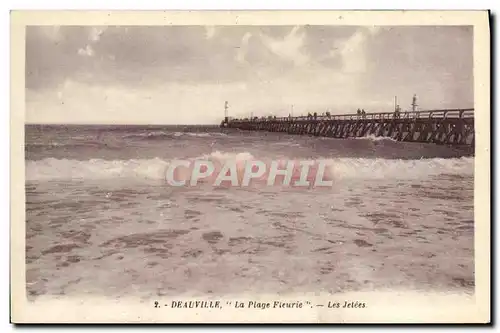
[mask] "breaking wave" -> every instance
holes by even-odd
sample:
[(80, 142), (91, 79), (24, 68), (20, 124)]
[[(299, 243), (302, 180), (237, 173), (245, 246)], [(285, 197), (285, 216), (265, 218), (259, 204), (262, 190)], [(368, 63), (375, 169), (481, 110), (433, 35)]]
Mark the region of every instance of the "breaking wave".
[(162, 131), (150, 131), (152, 132), (137, 133), (125, 135), (124, 138), (143, 139), (159, 138), (166, 137), (171, 137), (173, 133)]
[(134, 134), (130, 134), (123, 137), (126, 138), (138, 139), (149, 140), (159, 140), (167, 138), (190, 137), (213, 137), (228, 136), (224, 133), (215, 132), (211, 133), (203, 132), (198, 133), (192, 132), (175, 132), (157, 131), (152, 132)]
[[(385, 179), (419, 179), (443, 174), (464, 175), (473, 175), (474, 169), (474, 157), (462, 157), (449, 159), (439, 158), (412, 160), (353, 158), (343, 158), (325, 159), (327, 166), (326, 174), (333, 179), (358, 179), (362, 180)], [(115, 160), (93, 159), (83, 161), (79, 160), (47, 158), (40, 160), (26, 162), (26, 181), (58, 180), (86, 180), (118, 178), (151, 179), (165, 179), (165, 173), (171, 161), (158, 158), (148, 159)], [(216, 152), (191, 159), (211, 160), (215, 164), (220, 165), (228, 161), (235, 161), (240, 164), (246, 161), (257, 160), (250, 152), (234, 153)], [(272, 160), (263, 161), (269, 166)], [(315, 163), (321, 160), (316, 158)]]
[(359, 140), (363, 140), (378, 141), (385, 141), (400, 142), (390, 137), (377, 136), (373, 135), (367, 135), (369, 136), (360, 137), (356, 137), (351, 139)]
[(115, 142), (97, 141), (87, 141), (83, 142), (78, 142), (62, 143), (58, 142), (36, 143), (32, 143), (26, 144), (26, 148), (32, 148), (45, 149), (49, 147), (52, 148), (67, 148), (65, 149), (74, 148), (90, 148), (88, 147), (94, 148), (98, 147), (113, 148), (121, 148), (120, 144)]

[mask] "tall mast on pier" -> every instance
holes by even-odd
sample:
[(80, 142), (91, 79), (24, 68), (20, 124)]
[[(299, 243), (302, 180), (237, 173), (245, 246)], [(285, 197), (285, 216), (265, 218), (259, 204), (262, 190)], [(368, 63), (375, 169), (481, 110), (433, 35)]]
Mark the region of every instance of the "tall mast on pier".
[(412, 110), (414, 113), (417, 109), (418, 104), (417, 103), (417, 97), (415, 93), (412, 100), (412, 102), (411, 107), (412, 105)]

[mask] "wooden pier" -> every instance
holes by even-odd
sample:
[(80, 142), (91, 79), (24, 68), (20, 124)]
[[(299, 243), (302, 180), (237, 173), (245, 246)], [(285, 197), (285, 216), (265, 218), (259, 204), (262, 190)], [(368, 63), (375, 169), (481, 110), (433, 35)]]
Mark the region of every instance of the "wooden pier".
[(220, 127), (254, 131), (280, 132), (292, 134), (317, 136), (337, 138), (348, 138), (369, 136), (388, 137), (398, 141), (413, 142), (421, 142), (451, 145), (474, 145), (474, 109), (449, 109), (445, 110), (438, 110), (399, 112), (354, 114), (334, 115), (314, 115), (294, 117), (278, 117), (235, 119), (225, 118)]

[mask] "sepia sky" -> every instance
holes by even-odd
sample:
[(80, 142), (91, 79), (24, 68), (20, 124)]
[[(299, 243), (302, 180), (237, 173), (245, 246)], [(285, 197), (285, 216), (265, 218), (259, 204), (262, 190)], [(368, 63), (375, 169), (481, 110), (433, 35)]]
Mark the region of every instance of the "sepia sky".
[(473, 107), (473, 27), (447, 26), (438, 27), (308, 26), (205, 26), (127, 27), (33, 26), (26, 29), (26, 122), (33, 123), (111, 123), (168, 124), (219, 123), (224, 114), (224, 101), (229, 101), (229, 112), (231, 116), (266, 115), (289, 115), (292, 104), (294, 115), (310, 112), (352, 113), (363, 107), (367, 112), (392, 111), (396, 94), (403, 109), (408, 108), (413, 94), (417, 94), (421, 109)]

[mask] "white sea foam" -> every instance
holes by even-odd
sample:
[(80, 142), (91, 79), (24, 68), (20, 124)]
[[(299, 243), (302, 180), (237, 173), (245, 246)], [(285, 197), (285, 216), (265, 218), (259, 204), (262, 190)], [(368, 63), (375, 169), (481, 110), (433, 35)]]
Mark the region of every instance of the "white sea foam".
[(187, 136), (196, 137), (213, 137), (222, 136), (226, 136), (228, 135), (224, 133), (214, 132), (210, 133), (204, 132), (197, 133), (193, 132), (184, 132), (183, 134)]
[[(123, 178), (164, 179), (166, 170), (171, 161), (158, 158), (150, 159), (114, 160), (93, 159), (89, 160), (80, 160), (47, 158), (40, 160), (26, 162), (26, 181), (33, 181), (45, 180), (96, 179)], [(341, 158), (327, 159), (326, 163), (329, 167), (327, 175), (334, 179), (419, 179), (442, 174), (473, 175), (474, 169), (474, 159), (470, 157), (444, 159), (439, 158), (412, 160), (353, 158)], [(230, 153), (216, 151), (211, 154), (204, 155), (194, 159), (210, 160), (220, 164), (232, 160), (239, 162), (259, 160), (248, 152)], [(262, 161), (269, 165), (272, 160)]]
[(379, 141), (390, 141), (397, 142), (399, 141), (392, 139), (394, 138), (388, 137), (379, 136), (371, 135), (367, 135), (369, 136), (359, 137), (354, 138), (352, 139), (361, 140)]
[(125, 138), (150, 138), (173, 137), (181, 137), (185, 136), (194, 137), (213, 137), (228, 136), (224, 133), (214, 132), (210, 133), (204, 132), (195, 133), (197, 132), (177, 132), (157, 131), (148, 132), (135, 134), (126, 135)]
[(153, 137), (168, 136), (169, 134), (168, 132), (162, 131), (150, 131), (152, 132), (136, 133), (124, 136), (127, 138), (135, 138), (135, 137), (139, 138), (143, 137), (144, 138), (149, 137)]

